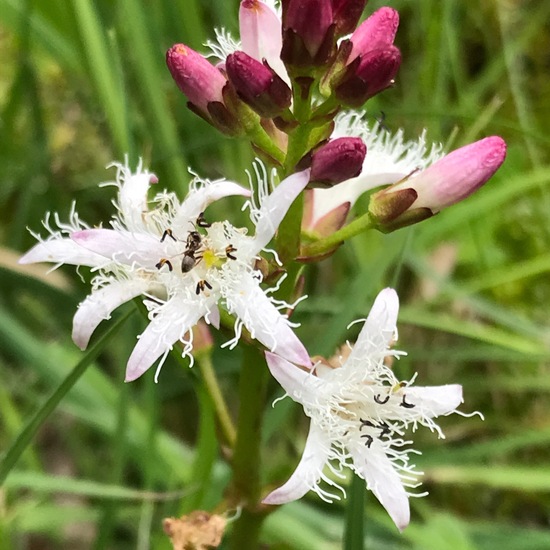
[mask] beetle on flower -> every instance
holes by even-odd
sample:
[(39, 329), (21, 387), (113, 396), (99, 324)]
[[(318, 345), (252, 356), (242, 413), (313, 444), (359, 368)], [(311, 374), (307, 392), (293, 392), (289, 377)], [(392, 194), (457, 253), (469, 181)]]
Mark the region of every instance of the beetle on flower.
[(232, 226), (228, 221), (207, 223), (202, 214), (207, 205), (213, 201), (229, 195), (250, 196), (249, 190), (229, 181), (221, 180), (212, 182), (196, 177), (184, 202), (180, 202), (175, 194), (166, 192), (158, 194), (153, 200), (154, 208), (148, 208), (147, 194), (150, 184), (157, 182), (156, 177), (139, 166), (135, 174), (127, 165), (115, 164), (117, 168), (118, 199), (116, 205), (118, 212), (111, 222), (111, 228), (90, 228), (80, 220), (74, 210), (69, 224), (58, 223), (58, 231), (45, 224), (51, 235), (37, 244), (21, 258), (20, 263), (51, 262), (88, 266), (98, 273), (92, 283), (92, 292), (80, 305), (73, 322), (73, 341), (84, 350), (96, 327), (120, 305), (140, 295), (145, 295), (144, 302), (149, 311), (150, 323), (142, 334), (129, 359), (125, 379), (131, 381), (139, 377), (159, 359), (165, 357), (177, 341), (184, 343), (183, 354), (192, 358), (192, 327), (202, 318), (217, 327), (219, 323), (218, 303), (236, 317), (236, 338), (230, 343), (235, 344), (243, 326), (259, 341), (268, 348), (299, 364), (310, 365), (307, 352), (292, 330), (292, 325), (279, 310), (289, 306), (274, 300), (260, 285), (263, 276), (255, 268), (256, 257), (272, 238), (278, 225), (293, 201), (309, 181), (309, 171), (294, 174), (282, 182), (270, 195), (267, 191), (268, 182), (263, 182), (259, 205), (251, 207), (251, 216), (256, 228), (255, 236), (246, 235), (246, 230)]

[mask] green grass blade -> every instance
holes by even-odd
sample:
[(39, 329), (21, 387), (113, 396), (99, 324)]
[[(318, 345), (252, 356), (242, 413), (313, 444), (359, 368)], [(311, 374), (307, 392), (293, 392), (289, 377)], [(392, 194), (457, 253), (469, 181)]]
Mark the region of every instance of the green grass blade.
[[(111, 325), (109, 329), (87, 352), (84, 356), (66, 377), (29, 421), (5, 454), (0, 465), (0, 484), (1, 486), (21, 455), (30, 443), (40, 427), (54, 410), (63, 398), (76, 383), (110, 340), (122, 326), (127, 319), (131, 315), (132, 309), (129, 312)], [(0, 320), (5, 327), (7, 324), (7, 319)]]

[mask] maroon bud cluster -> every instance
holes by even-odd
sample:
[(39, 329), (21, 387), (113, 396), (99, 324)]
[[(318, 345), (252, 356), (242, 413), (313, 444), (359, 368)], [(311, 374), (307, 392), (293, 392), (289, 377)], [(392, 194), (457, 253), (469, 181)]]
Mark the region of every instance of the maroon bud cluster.
[[(182, 44), (175, 45), (167, 51), (166, 62), (175, 82), (188, 99), (188, 107), (222, 132), (230, 136), (247, 135), (256, 151), (277, 163), (284, 164), (289, 135), (301, 124), (311, 124), (303, 158), (298, 167), (308, 158), (312, 168), (311, 186), (330, 186), (359, 174), (366, 152), (364, 144), (358, 139), (328, 141), (333, 127), (333, 118), (343, 106), (360, 107), (370, 98), (393, 84), (401, 62), (401, 54), (394, 42), (399, 20), (397, 12), (390, 8), (380, 8), (357, 27), (367, 0), (281, 0), (282, 14), (278, 15), (274, 9), (263, 0), (241, 0), (239, 18), (242, 51), (235, 51), (217, 66), (198, 53)], [(352, 37), (336, 42), (339, 38), (350, 33)], [(315, 106), (323, 102), (328, 99), (320, 110)], [(311, 105), (304, 110), (305, 102)]]

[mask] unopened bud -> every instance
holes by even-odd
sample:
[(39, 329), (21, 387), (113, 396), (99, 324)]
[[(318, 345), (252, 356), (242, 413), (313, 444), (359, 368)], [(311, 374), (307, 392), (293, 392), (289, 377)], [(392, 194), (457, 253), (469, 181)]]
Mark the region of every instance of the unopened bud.
[(176, 44), (166, 52), (166, 62), (172, 76), (179, 88), (186, 96), (191, 104), (204, 115), (208, 116), (207, 106), (209, 102), (223, 102), (222, 90), (227, 81), (223, 74), (205, 58), (190, 48), (182, 44)]
[(182, 44), (178, 44), (167, 50), (166, 61), (172, 76), (180, 89), (189, 99), (188, 108), (226, 135), (235, 136), (245, 133), (247, 121), (247, 109), (254, 117), (258, 117), (245, 105), (239, 100), (225, 77), (219, 69), (210, 64), (208, 60), (190, 48)]
[(417, 175), (412, 175), (397, 183), (371, 196), (369, 212), (380, 230), (389, 231), (415, 223), (435, 214), (444, 208), (452, 205), (471, 195), (487, 181), (503, 163), (506, 155), (506, 144), (503, 139), (497, 136), (492, 136), (463, 147), (450, 153)]
[(240, 98), (264, 118), (271, 118), (281, 114), (291, 103), (291, 91), (287, 84), (266, 64), (261, 63), (243, 52), (236, 52), (227, 57), (226, 68), (229, 80), (236, 90)]
[(354, 30), (361, 16), (367, 1), (368, 0), (332, 0), (333, 14), (333, 20), (336, 26), (335, 35), (338, 37), (348, 34)]
[(369, 52), (378, 49), (383, 49), (393, 44), (399, 23), (399, 15), (397, 11), (388, 7), (383, 7), (376, 11), (359, 26), (352, 35), (350, 40), (353, 46), (347, 62), (350, 63), (359, 56), (364, 56)]
[(334, 48), (334, 29), (331, 0), (287, 0), (283, 5), (283, 44), (281, 57), (287, 65), (302, 67), (321, 65), (329, 58)]
[(393, 82), (401, 63), (401, 55), (398, 48), (392, 45), (383, 49), (376, 49), (356, 58), (348, 67), (345, 74), (336, 87), (336, 96), (343, 104), (353, 107), (360, 107), (370, 98), (390, 86)]
[(311, 163), (311, 173), (310, 182), (313, 183), (310, 187), (329, 187), (354, 177), (358, 176), (361, 172), (366, 153), (366, 146), (360, 138), (342, 137), (330, 141), (318, 149), (312, 154)]

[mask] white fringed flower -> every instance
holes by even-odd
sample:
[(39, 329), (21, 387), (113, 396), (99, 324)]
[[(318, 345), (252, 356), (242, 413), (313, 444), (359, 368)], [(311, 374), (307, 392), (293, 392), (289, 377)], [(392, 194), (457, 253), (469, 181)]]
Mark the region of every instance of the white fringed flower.
[[(419, 474), (409, 462), (411, 453), (418, 452), (405, 447), (412, 443), (404, 438), (406, 430), (422, 425), (444, 438), (439, 426), (433, 420), (436, 416), (452, 414), (462, 401), (462, 388), (458, 384), (435, 387), (412, 387), (412, 381), (400, 382), (386, 363), (389, 358), (396, 357), (402, 353), (389, 349), (396, 335), (396, 322), (398, 310), (398, 297), (393, 289), (384, 289), (378, 296), (355, 344), (346, 358), (341, 357), (338, 365), (332, 367), (319, 362), (313, 371), (305, 372), (274, 353), (266, 353), (269, 369), (291, 398), (303, 405), (304, 411), (311, 419), (310, 429), (301, 461), (288, 481), (265, 498), (264, 503), (281, 504), (300, 498), (311, 489), (327, 502), (340, 497), (329, 487), (321, 487), (321, 481), (343, 492), (342, 488), (333, 480), (334, 476), (343, 478), (342, 467), (346, 465), (367, 482), (367, 486), (386, 509), (399, 529), (404, 529), (408, 525), (410, 512), (406, 487), (413, 488), (418, 486), (416, 479)], [(329, 468), (332, 478), (322, 472), (325, 466)]]
[(246, 236), (246, 230), (234, 228), (228, 221), (208, 224), (201, 214), (209, 203), (229, 195), (249, 196), (250, 192), (237, 184), (223, 180), (212, 182), (195, 178), (186, 199), (181, 203), (174, 193), (162, 192), (153, 199), (153, 207), (149, 208), (147, 197), (149, 185), (157, 182), (156, 177), (140, 167), (133, 174), (127, 165), (115, 164), (117, 171), (118, 198), (115, 204), (118, 212), (111, 222), (111, 228), (87, 228), (73, 211), (70, 224), (57, 223), (59, 230), (49, 229), (50, 234), (20, 259), (21, 264), (45, 261), (89, 266), (99, 271), (92, 283), (93, 291), (80, 305), (73, 322), (73, 339), (80, 348), (85, 349), (94, 330), (103, 319), (108, 319), (115, 308), (142, 294), (146, 296), (145, 303), (149, 310), (150, 323), (141, 336), (128, 362), (125, 380), (130, 381), (140, 376), (160, 357), (165, 357), (177, 340), (184, 343), (184, 355), (190, 355), (192, 348), (190, 329), (202, 318), (216, 326), (219, 322), (218, 302), (237, 318), (235, 330), (238, 336), (243, 325), (266, 347), (299, 364), (310, 365), (306, 350), (295, 335), (287, 318), (278, 311), (289, 306), (273, 300), (260, 286), (261, 275), (254, 267), (257, 256), (270, 240), (289, 207), (308, 182), (309, 174), (305, 172), (295, 174), (285, 180), (268, 196), (265, 183), (259, 206), (250, 208), (256, 229), (255, 236)]
[(315, 189), (308, 192), (308, 215), (304, 222), (304, 226), (311, 229), (326, 215), (342, 204), (349, 202), (351, 207), (363, 193), (381, 186), (394, 184), (417, 170), (423, 170), (441, 158), (443, 153), (441, 144), (426, 142), (425, 130), (416, 141), (405, 140), (403, 130), (398, 130), (394, 135), (387, 131), (379, 120), (371, 125), (365, 119), (365, 113), (344, 112), (338, 115), (335, 120), (335, 128), (331, 138), (350, 137), (361, 137), (367, 148), (367, 152), (360, 175), (327, 189)]

